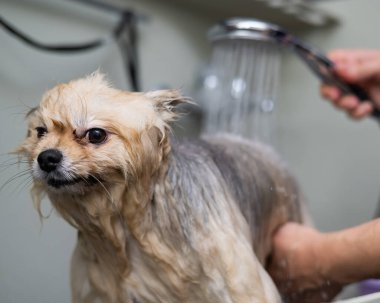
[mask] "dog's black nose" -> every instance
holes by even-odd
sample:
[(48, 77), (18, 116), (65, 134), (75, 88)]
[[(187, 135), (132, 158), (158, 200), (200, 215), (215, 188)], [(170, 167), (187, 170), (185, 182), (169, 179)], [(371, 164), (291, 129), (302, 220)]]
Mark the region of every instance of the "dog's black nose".
[(48, 172), (54, 171), (58, 166), (62, 160), (63, 156), (61, 152), (59, 150), (55, 149), (49, 149), (40, 153), (37, 159), (39, 166), (43, 171)]

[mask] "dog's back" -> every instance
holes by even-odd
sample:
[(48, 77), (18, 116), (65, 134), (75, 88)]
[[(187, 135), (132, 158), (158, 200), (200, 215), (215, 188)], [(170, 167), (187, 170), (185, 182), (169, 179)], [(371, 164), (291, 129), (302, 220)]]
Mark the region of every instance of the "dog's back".
[[(228, 136), (172, 144), (172, 149), (168, 159), (168, 168), (164, 177), (157, 182), (152, 202), (150, 225), (155, 226), (154, 235), (151, 240), (143, 239), (143, 246), (148, 247), (150, 243), (154, 243), (154, 249), (145, 249), (137, 251), (136, 273), (131, 275), (132, 283), (142, 285), (147, 282), (145, 289), (135, 294), (136, 298), (145, 298), (164, 289), (163, 297), (172, 298), (172, 302), (274, 302), (280, 302), (276, 288), (264, 269), (266, 259), (271, 252), (271, 239), (274, 232), (280, 225), (288, 221), (303, 221), (303, 207), (300, 194), (294, 180), (282, 162), (269, 147), (241, 139)], [(154, 289), (156, 281), (152, 283), (140, 278), (148, 272), (160, 274), (160, 286)], [(148, 265), (141, 260), (141, 254), (160, 261)], [(164, 266), (160, 264), (169, 262), (170, 266)]]
[[(200, 140), (173, 143), (172, 155), (173, 159), (169, 175), (173, 183), (182, 182), (181, 190), (189, 189), (188, 196), (195, 197), (197, 192), (201, 195), (208, 195), (215, 199), (208, 199), (207, 203), (218, 203), (218, 195), (228, 194), (233, 197), (233, 201), (237, 204), (249, 227), (251, 240), (258, 258), (264, 266), (271, 249), (271, 236), (278, 227), (288, 221), (302, 222), (304, 214), (303, 198), (294, 179), (283, 162), (270, 147), (259, 142), (253, 142), (229, 135), (205, 138)], [(215, 188), (210, 183), (210, 173), (215, 175), (223, 184), (224, 192), (215, 192)], [(206, 201), (205, 197), (197, 197), (188, 201), (197, 204)], [(200, 193), (199, 188), (204, 188)], [(199, 204), (193, 207), (201, 207)]]

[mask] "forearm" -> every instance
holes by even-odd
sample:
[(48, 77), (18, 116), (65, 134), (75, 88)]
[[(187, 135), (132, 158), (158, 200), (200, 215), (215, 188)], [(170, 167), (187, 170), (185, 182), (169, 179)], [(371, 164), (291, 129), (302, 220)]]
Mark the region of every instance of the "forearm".
[(380, 278), (380, 218), (370, 222), (358, 226), (341, 231), (327, 234), (320, 248), (322, 262), (326, 265), (324, 269), (324, 275), (326, 279), (331, 279), (342, 284), (347, 284), (370, 278)]

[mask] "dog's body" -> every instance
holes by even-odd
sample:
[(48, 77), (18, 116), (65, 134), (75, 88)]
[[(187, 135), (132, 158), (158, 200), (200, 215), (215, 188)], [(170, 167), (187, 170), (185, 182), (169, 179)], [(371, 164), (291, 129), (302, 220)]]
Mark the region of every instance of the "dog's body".
[(171, 108), (184, 99), (175, 91), (162, 91), (150, 93), (126, 93), (110, 88), (98, 74), (90, 77), (59, 86), (48, 92), (38, 108), (29, 114), (29, 136), (18, 151), (29, 157), (35, 181), (33, 192), (35, 202), (39, 204), (42, 194), (46, 192), (58, 212), (79, 231), (78, 242), (72, 261), (72, 280), (73, 302), (130, 302), (153, 303), (200, 302), (204, 303), (233, 302), (279, 302), (277, 291), (263, 267), (271, 249), (271, 236), (276, 228), (287, 221), (302, 221), (302, 204), (295, 182), (281, 162), (268, 147), (231, 137), (218, 137), (183, 143), (171, 143), (168, 137), (168, 124), (175, 116)]

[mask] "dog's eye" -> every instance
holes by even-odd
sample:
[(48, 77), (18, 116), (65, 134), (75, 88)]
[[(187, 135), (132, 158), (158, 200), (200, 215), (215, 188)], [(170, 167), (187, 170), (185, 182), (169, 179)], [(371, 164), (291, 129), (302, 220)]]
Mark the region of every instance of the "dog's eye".
[(45, 127), (36, 127), (35, 129), (37, 132), (37, 137), (40, 138), (46, 134), (47, 132), (47, 128)]
[(107, 138), (107, 134), (105, 130), (98, 128), (93, 128), (88, 130), (86, 136), (89, 142), (93, 144), (99, 144), (104, 142)]

